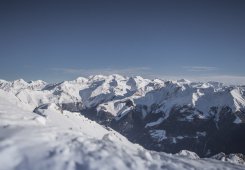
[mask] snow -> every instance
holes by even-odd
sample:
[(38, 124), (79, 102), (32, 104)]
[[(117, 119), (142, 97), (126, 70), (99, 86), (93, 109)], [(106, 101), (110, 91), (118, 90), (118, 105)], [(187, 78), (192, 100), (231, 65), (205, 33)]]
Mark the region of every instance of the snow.
[(134, 108), (132, 107), (128, 108), (128, 106), (126, 106), (126, 104), (127, 100), (113, 100), (115, 101), (111, 101), (103, 103), (97, 106), (96, 111), (97, 109), (97, 112), (103, 111), (109, 113), (114, 116), (116, 117), (117, 116), (123, 115), (123, 111), (124, 113), (127, 109), (129, 111)]
[(180, 107), (188, 106), (189, 107), (194, 108), (204, 115), (203, 119), (210, 116), (210, 109), (213, 107), (217, 107), (219, 111), (224, 107), (230, 107), (234, 113), (235, 112), (245, 108), (245, 100), (242, 91), (244, 90), (239, 87), (228, 87), (221, 84), (217, 84), (189, 83), (185, 84), (176, 82), (166, 82), (164, 87), (159, 89), (150, 91), (143, 97), (135, 100), (135, 104), (140, 104), (149, 107), (154, 104), (158, 104), (160, 106), (160, 110), (166, 113), (166, 119), (169, 114), (172, 108), (179, 106)]
[(237, 115), (236, 118), (233, 122), (233, 123), (238, 124), (242, 123), (242, 121)]
[(200, 159), (198, 155), (194, 152), (193, 152), (186, 150), (181, 150), (180, 152), (175, 155), (186, 157), (192, 159)]
[(147, 128), (150, 127), (156, 126), (160, 124), (164, 121), (164, 117), (163, 119), (162, 117), (157, 120), (158, 121), (147, 123), (145, 127)]
[(180, 140), (184, 139), (186, 137), (182, 136), (177, 136), (176, 138)]
[(206, 136), (207, 134), (205, 131), (203, 132), (196, 132), (196, 135), (199, 136)]
[[(123, 136), (111, 129), (107, 129), (93, 121), (88, 119), (76, 112), (61, 111), (56, 102), (56, 95), (46, 107), (38, 107), (44, 116), (32, 112), (30, 108), (32, 109), (40, 98), (48, 99), (54, 96), (49, 91), (44, 90), (44, 97), (35, 91), (33, 98), (31, 91), (24, 91), (22, 95), (30, 93), (32, 102), (29, 102), (24, 96), (20, 95), (21, 100), (15, 96), (15, 92), (7, 92), (0, 89), (0, 160), (1, 170), (12, 170), (16, 169), (21, 170), (77, 170), (81, 169), (88, 170), (108, 170), (117, 169), (121, 170), (134, 169), (167, 169), (172, 170), (181, 169), (185, 170), (194, 169), (224, 169), (228, 170), (237, 169), (244, 169), (244, 166), (219, 161), (211, 159), (198, 159), (196, 160), (185, 157), (159, 152), (149, 151), (136, 144), (131, 143)], [(164, 137), (164, 131), (156, 131)]]
[(245, 165), (245, 160), (241, 154), (231, 154), (227, 155), (224, 153), (221, 153), (217, 154), (211, 157), (214, 159), (220, 160), (224, 162), (228, 162), (237, 164), (241, 164)]
[(166, 135), (166, 131), (164, 130), (151, 130), (149, 131), (152, 138), (158, 142), (162, 141), (163, 140), (167, 139)]
[(129, 113), (133, 108), (132, 106), (128, 107), (127, 106), (123, 106), (123, 107), (118, 114), (116, 118), (115, 116), (115, 120), (117, 120), (117, 121), (121, 119)]

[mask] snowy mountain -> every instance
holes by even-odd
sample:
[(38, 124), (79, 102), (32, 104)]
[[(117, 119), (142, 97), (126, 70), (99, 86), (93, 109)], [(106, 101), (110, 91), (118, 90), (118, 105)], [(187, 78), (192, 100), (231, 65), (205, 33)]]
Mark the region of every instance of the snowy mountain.
[[(1, 138), (7, 140), (0, 149), (2, 154), (13, 154), (17, 161), (9, 169), (17, 168), (28, 169), (30, 158), (32, 162), (52, 158), (36, 169), (47, 168), (50, 164), (57, 166), (51, 169), (75, 169), (80, 166), (89, 169), (99, 168), (99, 164), (92, 167), (91, 162), (94, 157), (101, 157), (100, 161), (104, 163), (110, 160), (109, 156), (113, 149), (95, 153), (96, 147), (105, 147), (120, 148), (115, 160), (124, 156), (128, 158), (119, 163), (119, 169), (131, 169), (142, 168), (137, 164), (132, 164), (133, 159), (142, 159), (142, 165), (147, 164), (143, 169), (152, 167), (150, 159), (156, 161), (156, 169), (162, 166), (158, 161), (179, 159), (183, 164), (183, 155), (192, 155), (180, 150), (186, 149), (195, 152), (202, 157), (208, 157), (223, 152), (228, 153), (245, 153), (244, 146), (245, 139), (244, 135), (245, 125), (245, 86), (227, 86), (221, 83), (213, 82), (204, 83), (185, 80), (171, 81), (166, 81), (158, 79), (151, 80), (140, 77), (127, 77), (119, 75), (97, 75), (86, 78), (80, 77), (72, 81), (66, 81), (55, 84), (49, 84), (40, 80), (36, 81), (26, 82), (22, 79), (11, 82), (0, 80), (1, 114), (1, 128), (3, 132)], [(131, 142), (137, 143), (150, 150), (179, 153), (175, 156), (146, 150), (137, 145), (133, 145)], [(26, 144), (30, 142), (37, 146), (45, 144), (46, 148), (42, 151)], [(66, 163), (57, 165), (59, 153), (63, 155)], [(93, 145), (94, 151), (87, 150), (83, 140)], [(35, 150), (41, 156), (31, 159), (35, 152), (29, 153), (30, 148)], [(147, 158), (143, 158), (136, 148), (140, 148), (142, 152), (147, 152)], [(84, 160), (84, 154), (92, 154), (91, 160)], [(22, 141), (24, 134), (29, 134), (26, 142)], [(135, 156), (120, 155), (124, 152), (131, 155), (131, 149)], [(166, 165), (167, 169), (176, 169), (177, 167)], [(129, 141), (114, 130), (118, 131), (129, 139)], [(13, 144), (17, 143), (21, 141), (19, 145), (13, 148)], [(50, 139), (55, 144), (46, 144)], [(80, 147), (83, 153), (75, 151)], [(73, 143), (73, 138), (80, 138)], [(114, 142), (115, 138), (122, 142)], [(48, 150), (51, 155), (45, 155)], [(195, 166), (187, 162), (188, 166)], [(89, 162), (85, 165), (82, 161)], [(127, 143), (124, 149), (121, 148)], [(108, 142), (112, 138), (112, 142)]]
[(139, 145), (131, 143), (124, 137), (115, 131), (109, 128), (105, 128), (93, 121), (86, 118), (79, 113), (59, 110), (59, 106), (53, 103), (46, 105), (48, 107), (39, 108), (41, 115), (28, 111), (29, 107), (22, 103), (16, 96), (2, 90), (0, 90), (0, 136), (1, 140), (0, 145), (0, 157), (1, 169), (5, 170), (16, 169), (30, 170), (53, 169), (61, 170), (64, 169), (76, 170), (83, 169), (228, 169), (244, 169), (244, 166), (217, 161), (213, 159), (199, 159), (198, 156), (194, 157), (189, 155), (196, 155), (188, 151), (183, 151), (176, 155), (168, 154), (161, 152), (148, 151)]

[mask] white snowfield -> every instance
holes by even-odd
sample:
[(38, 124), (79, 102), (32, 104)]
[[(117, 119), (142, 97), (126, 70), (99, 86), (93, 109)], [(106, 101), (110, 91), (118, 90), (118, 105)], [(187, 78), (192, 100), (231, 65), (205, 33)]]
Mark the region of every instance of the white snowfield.
[(3, 170), (106, 170), (149, 169), (154, 170), (161, 169), (174, 170), (208, 169), (216, 170), (214, 169), (224, 170), (245, 169), (245, 166), (233, 164), (212, 159), (200, 159), (190, 152), (184, 151), (177, 155), (149, 151), (136, 144), (131, 143), (124, 137), (112, 130), (103, 127), (95, 122), (89, 120), (78, 113), (65, 111), (60, 111), (55, 103), (49, 104), (48, 108), (39, 110), (43, 116), (37, 114), (30, 111), (30, 106), (26, 103), (21, 101), (13, 94), (0, 89), (0, 169)]

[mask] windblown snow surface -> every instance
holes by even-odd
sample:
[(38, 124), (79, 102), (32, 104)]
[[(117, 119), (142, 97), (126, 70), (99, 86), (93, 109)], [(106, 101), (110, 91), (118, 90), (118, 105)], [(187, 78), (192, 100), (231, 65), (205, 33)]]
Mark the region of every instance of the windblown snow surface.
[[(57, 103), (62, 102), (69, 102), (72, 100), (83, 100), (88, 97), (106, 94), (106, 99), (110, 98), (111, 87), (103, 86), (97, 80), (102, 77), (96, 77), (97, 84), (93, 83), (88, 90), (88, 79), (82, 78), (77, 79), (77, 80), (56, 85), (48, 85), (44, 82), (40, 81), (27, 83), (22, 80), (11, 82), (6, 82), (1, 79), (0, 100), (0, 170), (42, 170), (46, 169), (55, 170), (79, 170), (96, 169), (103, 170), (118, 169), (122, 170), (131, 169), (188, 169), (218, 169), (222, 170), (235, 169), (245, 169), (245, 166), (211, 159), (201, 159), (197, 156), (184, 151), (175, 155), (161, 152), (149, 151), (138, 145), (130, 142), (124, 137), (110, 128), (104, 127), (86, 118), (79, 113), (60, 110)], [(140, 82), (137, 82), (133, 79), (129, 79), (126, 86), (120, 89), (114, 88), (113, 94), (125, 94), (135, 90), (141, 95), (142, 91), (138, 90), (142, 87), (147, 91), (145, 83), (149, 80), (136, 79)], [(111, 109), (113, 113), (117, 114), (117, 110), (120, 110), (125, 107), (119, 103), (110, 108), (107, 104), (107, 109)], [(84, 105), (88, 106), (102, 99), (94, 97), (94, 100), (84, 101)], [(33, 112), (34, 108), (48, 102), (44, 109), (39, 108), (38, 114)], [(110, 80), (110, 86), (120, 87), (117, 83), (126, 83), (123, 81), (114, 82)], [(147, 87), (149, 91), (153, 87)], [(161, 82), (157, 84), (161, 86)], [(84, 89), (81, 93), (80, 89)]]

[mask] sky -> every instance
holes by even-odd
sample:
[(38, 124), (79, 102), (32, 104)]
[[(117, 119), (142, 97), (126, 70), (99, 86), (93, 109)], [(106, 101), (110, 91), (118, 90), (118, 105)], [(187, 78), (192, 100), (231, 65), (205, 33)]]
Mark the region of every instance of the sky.
[(245, 0), (150, 0), (146, 1), (126, 0), (82, 0), (78, 1), (72, 0), (41, 0), (23, 1), (0, 0), (0, 79), (11, 80), (22, 78), (26, 80), (35, 80), (40, 79), (51, 82), (73, 79), (79, 76), (85, 76), (97, 74), (108, 74), (139, 75), (151, 78), (175, 79), (184, 78), (196, 81), (220, 81), (232, 84), (245, 84)]

